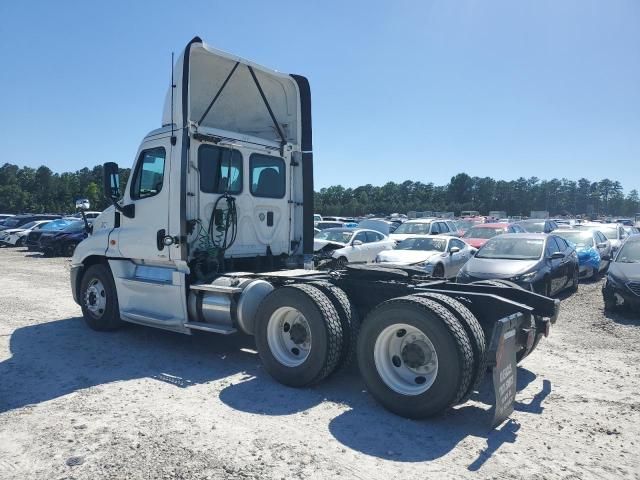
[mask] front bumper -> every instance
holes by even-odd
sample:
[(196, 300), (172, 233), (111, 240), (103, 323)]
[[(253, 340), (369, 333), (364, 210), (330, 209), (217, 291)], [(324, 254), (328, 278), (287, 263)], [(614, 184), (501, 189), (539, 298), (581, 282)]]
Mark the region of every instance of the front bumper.
[(76, 303), (79, 304), (78, 294), (79, 290), (79, 283), (78, 281), (81, 277), (83, 269), (82, 264), (77, 266), (71, 266), (70, 273), (70, 282), (73, 298)]
[(611, 282), (607, 281), (603, 287), (603, 296), (606, 300), (608, 298), (614, 300), (617, 306), (629, 308), (632, 310), (640, 312), (640, 297), (629, 290), (626, 285), (613, 285)]

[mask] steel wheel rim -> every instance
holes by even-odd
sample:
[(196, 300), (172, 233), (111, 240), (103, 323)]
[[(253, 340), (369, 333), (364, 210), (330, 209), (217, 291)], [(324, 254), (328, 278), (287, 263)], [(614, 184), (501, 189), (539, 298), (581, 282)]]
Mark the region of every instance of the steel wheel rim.
[(424, 332), (417, 328), (407, 324), (399, 323), (387, 327), (378, 335), (374, 347), (374, 362), (378, 373), (382, 381), (391, 389), (399, 394), (412, 396), (419, 395), (429, 390), (435, 381), (438, 371), (438, 356), (433, 344)]
[(100, 280), (96, 278), (94, 278), (89, 281), (84, 297), (84, 304), (88, 311), (94, 316), (99, 318), (103, 315), (106, 308), (106, 291), (104, 286)]
[(280, 307), (272, 313), (267, 325), (267, 340), (271, 353), (278, 362), (288, 367), (297, 367), (304, 363), (307, 359), (311, 350), (312, 340), (311, 331), (308, 322), (303, 314), (298, 310), (292, 307)]

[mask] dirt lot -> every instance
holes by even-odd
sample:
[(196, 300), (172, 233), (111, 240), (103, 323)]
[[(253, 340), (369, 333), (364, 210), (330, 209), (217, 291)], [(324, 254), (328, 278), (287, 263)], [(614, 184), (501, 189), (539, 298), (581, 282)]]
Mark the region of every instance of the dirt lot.
[(85, 326), (68, 287), (68, 259), (44, 259), (20, 250), (0, 249), (0, 479), (185, 478), (361, 478), (538, 478), (543, 479), (640, 478), (640, 462), (637, 452), (640, 445), (640, 318), (604, 316), (599, 282), (582, 284), (577, 294), (563, 301), (563, 312), (551, 336), (519, 369), (517, 405), (511, 420), (495, 431), (488, 430), (490, 396), (484, 393), (438, 419), (412, 422), (385, 412), (366, 392), (356, 370), (341, 372), (313, 389), (295, 390), (276, 384), (263, 370), (250, 337), (228, 338), (204, 334), (190, 337), (134, 326), (110, 334), (92, 332)]

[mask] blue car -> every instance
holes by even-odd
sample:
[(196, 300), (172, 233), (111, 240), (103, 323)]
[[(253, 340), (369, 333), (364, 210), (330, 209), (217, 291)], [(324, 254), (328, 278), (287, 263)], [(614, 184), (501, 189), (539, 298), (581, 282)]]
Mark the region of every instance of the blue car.
[(580, 278), (584, 279), (589, 278), (596, 278), (601, 272), (607, 268), (610, 262), (611, 248), (604, 239), (604, 237), (596, 236), (597, 232), (578, 230), (557, 230), (553, 232), (563, 238), (574, 246), (578, 257), (580, 273)]

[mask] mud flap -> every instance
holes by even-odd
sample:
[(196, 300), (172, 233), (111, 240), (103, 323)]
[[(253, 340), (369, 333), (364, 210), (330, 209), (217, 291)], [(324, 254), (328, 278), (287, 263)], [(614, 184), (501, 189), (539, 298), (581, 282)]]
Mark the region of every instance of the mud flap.
[(517, 379), (516, 354), (516, 332), (522, 320), (522, 314), (517, 314), (498, 320), (494, 329), (489, 355), (495, 355), (492, 372), (495, 397), (493, 408), (494, 412), (492, 425), (493, 429), (500, 424), (510, 416), (514, 409)]

